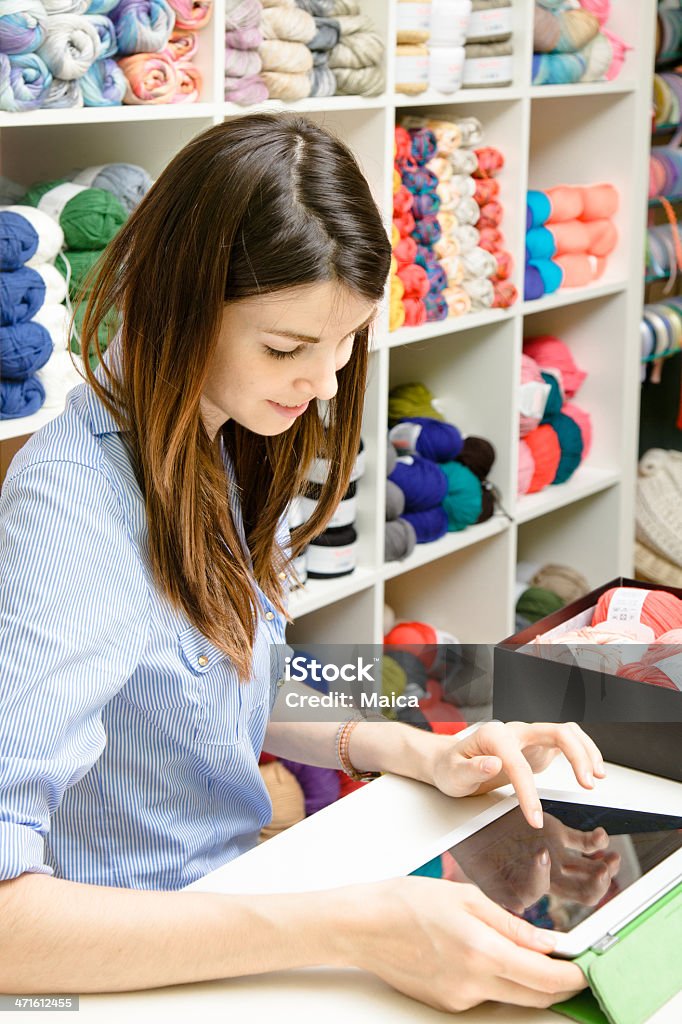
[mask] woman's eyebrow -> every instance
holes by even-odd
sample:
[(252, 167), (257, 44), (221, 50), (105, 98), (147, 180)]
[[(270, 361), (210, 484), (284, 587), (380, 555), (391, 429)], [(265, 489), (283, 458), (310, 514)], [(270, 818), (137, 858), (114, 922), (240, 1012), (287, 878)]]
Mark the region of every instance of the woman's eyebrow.
[[(313, 336), (278, 328), (266, 329), (265, 333), (276, 335), (305, 343), (316, 344), (321, 340), (319, 336)], [(374, 319), (377, 313), (375, 312), (357, 327), (348, 332), (347, 337), (358, 332), (368, 326)]]

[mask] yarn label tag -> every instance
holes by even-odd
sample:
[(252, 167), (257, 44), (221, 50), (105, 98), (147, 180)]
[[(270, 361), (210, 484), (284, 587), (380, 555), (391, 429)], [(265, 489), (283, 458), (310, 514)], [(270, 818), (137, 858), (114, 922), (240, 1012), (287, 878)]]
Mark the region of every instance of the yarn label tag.
[(659, 669), (664, 674), (674, 683), (678, 690), (682, 691), (682, 654), (678, 654), (655, 663), (655, 667)]
[(396, 56), (395, 62), (396, 72), (396, 84), (401, 86), (412, 85), (421, 85), (428, 86), (429, 70), (429, 60), (428, 51), (425, 50), (424, 55), (414, 56)]
[(357, 542), (337, 547), (324, 547), (312, 544), (307, 548), (306, 556), (307, 572), (325, 575), (333, 575), (348, 572), (355, 568), (357, 559)]
[(469, 21), (467, 33), (467, 42), (478, 42), (498, 40), (502, 37), (507, 37), (512, 34), (512, 7), (507, 7), (472, 12)]
[(513, 81), (513, 58), (509, 56), (494, 56), (492, 57), (466, 59), (464, 66), (463, 84), (472, 87), (506, 83)]
[(73, 183), (78, 184), (86, 188), (92, 187), (93, 182), (98, 175), (102, 172), (107, 165), (99, 165), (86, 168), (80, 171), (73, 179)]
[(623, 623), (640, 622), (643, 605), (648, 595), (647, 591), (637, 588), (616, 588), (609, 605), (606, 621), (612, 623)]
[(431, 3), (405, 1), (397, 3), (397, 26), (398, 32), (405, 31), (414, 31), (425, 32), (427, 39), (430, 30), (431, 16)]
[(544, 382), (531, 381), (520, 385), (520, 412), (523, 416), (539, 420), (543, 417), (548, 397), (551, 391), (551, 386)]
[(409, 454), (415, 452), (417, 443), (422, 430), (422, 425), (418, 424), (405, 422), (397, 424), (389, 432), (389, 439), (393, 446), (399, 454)]
[(66, 204), (78, 194), (87, 190), (85, 186), (75, 184), (71, 182), (67, 182), (57, 186), (44, 194), (39, 201), (38, 208), (53, 219), (59, 222), (62, 212)]
[[(357, 513), (357, 499), (354, 497), (342, 500), (339, 504), (336, 509), (331, 520), (327, 524), (326, 529), (342, 527), (343, 526), (352, 525), (355, 521)], [(312, 516), (316, 509), (318, 502), (311, 498), (304, 496), (300, 496), (299, 499), (301, 508), (306, 521)]]

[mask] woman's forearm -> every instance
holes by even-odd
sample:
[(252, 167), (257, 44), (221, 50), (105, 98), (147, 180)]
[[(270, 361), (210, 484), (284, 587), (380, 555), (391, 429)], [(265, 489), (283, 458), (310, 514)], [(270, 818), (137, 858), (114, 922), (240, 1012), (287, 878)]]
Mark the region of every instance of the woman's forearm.
[[(431, 783), (433, 778), (432, 771), (433, 758), (444, 744), (451, 743), (450, 738), (432, 734), (405, 724), (387, 721), (360, 721), (350, 736), (349, 757), (356, 770), (389, 772)], [(336, 742), (339, 726), (339, 722), (271, 722), (266, 733), (264, 749), (273, 755), (308, 764), (324, 767), (339, 767), (336, 752)]]
[(153, 892), (86, 885), (39, 874), (28, 874), (0, 884), (0, 993), (25, 994), (108, 992), (142, 989), (312, 965), (346, 966), (349, 962), (348, 952), (358, 941), (358, 897), (351, 888), (312, 894), (253, 896), (175, 892)]

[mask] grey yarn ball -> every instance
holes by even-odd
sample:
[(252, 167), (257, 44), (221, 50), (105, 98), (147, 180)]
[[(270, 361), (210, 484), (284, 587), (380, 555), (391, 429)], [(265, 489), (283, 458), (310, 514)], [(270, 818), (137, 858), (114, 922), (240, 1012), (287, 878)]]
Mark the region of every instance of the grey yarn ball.
[(405, 495), (398, 485), (387, 479), (386, 484), (386, 513), (385, 517), (387, 521), (392, 521), (401, 516), (405, 508)]
[(397, 462), (398, 456), (396, 450), (390, 441), (387, 441), (386, 475), (390, 476)]
[(385, 524), (385, 561), (403, 560), (414, 550), (416, 543), (416, 534), (412, 525), (405, 519), (399, 518)]

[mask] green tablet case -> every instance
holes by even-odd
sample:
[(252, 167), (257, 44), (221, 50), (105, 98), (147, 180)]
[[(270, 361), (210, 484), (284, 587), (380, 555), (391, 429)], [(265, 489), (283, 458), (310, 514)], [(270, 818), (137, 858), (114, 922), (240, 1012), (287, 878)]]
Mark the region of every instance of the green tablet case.
[(576, 958), (574, 962), (581, 968), (591, 987), (572, 999), (553, 1006), (555, 1011), (583, 1024), (643, 1024), (662, 1006), (682, 990), (682, 885), (681, 883), (622, 929), (611, 941), (607, 940)]

